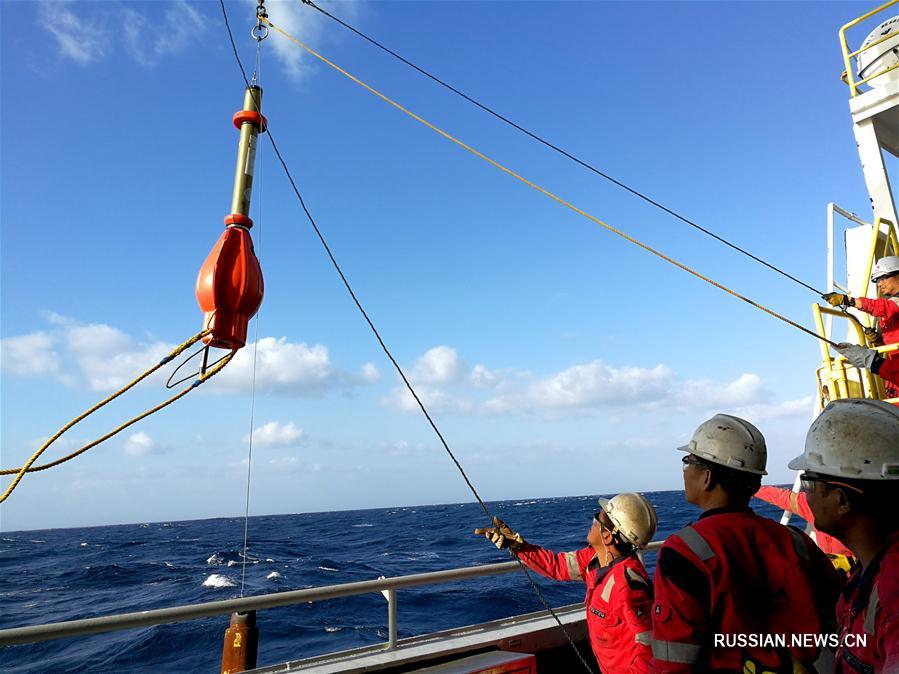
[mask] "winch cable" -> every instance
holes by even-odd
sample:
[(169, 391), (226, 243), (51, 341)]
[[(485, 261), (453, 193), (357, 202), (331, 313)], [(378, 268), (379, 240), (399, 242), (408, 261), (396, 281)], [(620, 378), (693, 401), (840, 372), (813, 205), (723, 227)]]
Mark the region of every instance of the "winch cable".
[[(456, 467), (487, 518), (492, 520), (491, 513), (453, 452), (403, 370), (385, 343), (379, 332), (359, 300), (307, 206), (287, 165), (277, 146), (269, 124), (266, 135), (305, 214), (348, 293), (387, 357), (402, 380), (446, 452)], [(510, 551), (544, 608), (555, 620), (586, 672), (593, 674), (594, 670), (578, 649), (569, 631), (548, 602), (528, 569), (515, 553)], [(225, 24), (234, 55), (245, 83), (249, 85), (245, 70), (239, 56), (230, 26), (223, 0), (219, 0)], [(264, 19), (267, 24), (272, 25), (270, 21)]]
[(117, 427), (108, 433), (61, 458), (39, 466), (33, 465), (42, 454), (60, 437), (72, 427), (133, 387), (209, 333), (208, 329), (204, 330), (176, 348), (160, 362), (140, 375), (118, 391), (101, 401), (65, 425), (43, 444), (21, 468), (0, 470), (0, 475), (17, 475), (0, 498), (0, 503), (4, 502), (14, 490), (25, 474), (49, 469), (73, 459), (114, 436), (135, 423), (167, 407), (213, 377), (229, 363), (236, 352), (232, 351), (211, 368), (201, 374), (192, 384), (173, 396)]
[(519, 181), (585, 218), (659, 258), (775, 318), (803, 332), (832, 346), (838, 345), (829, 339), (716, 281), (596, 217), (526, 178), (448, 133), (367, 84), (272, 23), (269, 19), (263, 19), (269, 26), (316, 58), (384, 101), (455, 144)]
[[(255, 317), (250, 408), (245, 509), (240, 597), (244, 596), (245, 582), (248, 556), (248, 531), (251, 485), (251, 478), (256, 391), (259, 331), (261, 310), (261, 306)], [(257, 232), (255, 250), (257, 257), (261, 259), (262, 244), (263, 200), (264, 174), (261, 148), (257, 147), (258, 168), (256, 172), (256, 187), (258, 198), (256, 202), (256, 218), (254, 222)], [(254, 33), (253, 37), (257, 40), (254, 71), (251, 84), (256, 84), (261, 75), (261, 44), (264, 37), (259, 37)]]
[(458, 95), (477, 107), (536, 141), (564, 156), (597, 175), (690, 226), (801, 286), (819, 295), (824, 293), (809, 284), (717, 234), (647, 195), (604, 172), (582, 159), (531, 131), (434, 75), (324, 9), (311, 0), (300, 0), (301, 3), (311, 7), (441, 86)]

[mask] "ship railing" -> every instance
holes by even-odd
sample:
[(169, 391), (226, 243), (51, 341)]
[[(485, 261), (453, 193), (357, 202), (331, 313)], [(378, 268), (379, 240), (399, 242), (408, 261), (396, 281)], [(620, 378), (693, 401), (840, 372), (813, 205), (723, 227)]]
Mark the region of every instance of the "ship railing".
[[(516, 572), (520, 569), (519, 562), (513, 561), (401, 576), (354, 582), (158, 609), (37, 625), (19, 627), (0, 630), (0, 646), (40, 642), (180, 622), (241, 612), (254, 611), (381, 592), (387, 598), (388, 638), (383, 647), (392, 651), (397, 645), (397, 592), (402, 589), (461, 581)], [(664, 541), (652, 541), (645, 551), (656, 551)]]
[[(899, 398), (887, 398), (882, 380), (868, 370), (854, 367), (841, 355), (831, 356), (829, 345), (821, 340), (822, 367), (818, 369), (818, 391), (822, 407), (833, 400), (864, 397), (899, 404)], [(813, 304), (812, 309), (818, 333), (823, 336), (825, 332), (823, 315), (850, 319), (849, 323), (855, 330), (857, 344), (866, 345), (866, 338), (863, 325), (853, 316), (833, 308)], [(887, 345), (870, 347), (883, 357), (899, 349), (899, 343)]]
[(877, 71), (871, 76), (856, 80), (852, 67), (851, 59), (868, 50), (896, 37), (895, 33), (889, 34), (866, 45), (855, 51), (850, 51), (846, 35), (847, 31), (855, 26), (892, 6), (898, 4), (899, 0), (892, 0), (849, 22), (839, 29), (839, 38), (842, 51), (845, 69), (842, 78), (850, 88), (851, 97), (859, 96), (859, 87), (899, 67), (899, 64)]
[[(827, 288), (829, 292), (837, 291), (857, 297), (867, 297), (873, 286), (870, 281), (871, 271), (877, 259), (887, 255), (899, 255), (899, 239), (894, 223), (886, 218), (877, 218), (872, 224), (830, 202), (827, 213)], [(831, 354), (828, 344), (822, 340), (820, 344), (822, 364), (817, 371), (819, 402), (822, 407), (832, 400), (863, 397), (899, 403), (899, 399), (888, 399), (881, 379), (866, 369), (860, 370), (852, 366), (841, 356)], [(894, 344), (876, 347), (870, 344), (871, 329), (875, 327), (874, 318), (869, 314), (853, 309), (845, 311), (813, 304), (812, 309), (817, 333), (826, 340), (839, 341), (844, 339), (834, 339), (833, 321), (834, 317), (848, 320), (849, 332), (846, 341), (868, 346), (885, 356), (899, 349), (899, 345)], [(847, 242), (847, 264), (860, 272), (856, 288), (849, 288), (857, 282), (849, 278), (842, 285), (835, 280), (835, 218), (837, 214), (857, 225), (856, 229), (865, 236), (863, 228), (868, 228), (870, 232), (866, 245), (861, 238), (855, 248), (860, 248), (861, 256), (854, 255), (850, 262)]]

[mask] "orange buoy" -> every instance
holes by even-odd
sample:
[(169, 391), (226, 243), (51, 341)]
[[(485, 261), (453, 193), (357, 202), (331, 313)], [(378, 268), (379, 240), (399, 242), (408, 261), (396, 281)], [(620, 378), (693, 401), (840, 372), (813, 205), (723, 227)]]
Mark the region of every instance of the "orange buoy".
[(261, 304), (264, 292), (262, 272), (249, 231), (254, 222), (248, 217), (252, 188), (256, 141), (259, 133), (265, 130), (267, 122), (260, 112), (262, 92), (259, 86), (251, 86), (245, 91), (244, 108), (234, 115), (233, 122), (240, 132), (240, 137), (231, 212), (225, 219), (226, 229), (205, 260), (196, 281), (196, 297), (204, 316), (204, 328), (212, 331), (202, 341), (209, 346), (230, 349), (239, 349), (245, 345), (248, 323)]

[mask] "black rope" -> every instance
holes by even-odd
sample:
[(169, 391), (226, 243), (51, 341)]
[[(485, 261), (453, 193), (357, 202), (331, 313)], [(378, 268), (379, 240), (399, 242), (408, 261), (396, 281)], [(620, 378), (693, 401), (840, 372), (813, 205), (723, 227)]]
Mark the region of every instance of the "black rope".
[[(332, 264), (357, 308), (373, 333), (381, 348), (392, 364), (416, 402), (447, 453), (455, 465), (486, 516), (492, 520), (490, 512), (415, 390), (403, 370), (385, 343), (376, 327), (360, 302), (308, 208), (276, 144), (269, 125), (266, 130), (269, 141), (302, 208)], [(513, 553), (517, 562), (546, 611), (551, 614), (563, 632), (567, 640), (587, 672), (593, 674), (594, 671), (581, 653), (568, 630), (551, 607), (525, 565), (517, 555)], [(236, 59), (246, 86), (251, 87), (238, 53), (223, 0), (219, 0), (225, 24), (234, 55)], [(257, 108), (261, 108), (256, 100)]]
[(479, 108), (542, 144), (628, 192), (731, 248), (819, 295), (824, 293), (794, 276), (724, 238), (624, 183), (531, 131), (418, 66), (374, 39), (320, 7), (311, 0), (299, 0), (303, 3), (322, 13), (370, 43), (384, 51), (433, 81), (465, 99)]

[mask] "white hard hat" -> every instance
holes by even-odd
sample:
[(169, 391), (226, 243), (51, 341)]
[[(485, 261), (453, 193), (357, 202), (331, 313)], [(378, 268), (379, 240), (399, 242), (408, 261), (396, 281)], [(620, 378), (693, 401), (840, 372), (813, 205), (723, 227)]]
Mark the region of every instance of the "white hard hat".
[(695, 455), (706, 461), (724, 466), (739, 471), (762, 475), (767, 475), (766, 468), (767, 451), (764, 437), (754, 425), (743, 419), (728, 414), (718, 414), (699, 426), (688, 444), (677, 449)]
[(895, 256), (885, 256), (876, 261), (872, 269), (871, 276), (871, 282), (874, 283), (880, 278), (894, 274), (899, 273), (899, 257)]
[(637, 493), (622, 493), (610, 499), (600, 498), (599, 505), (609, 518), (614, 526), (612, 531), (629, 543), (640, 549), (644, 548), (651, 541), (657, 526), (657, 516), (654, 508), (645, 497)]
[(807, 435), (803, 454), (789, 462), (788, 467), (795, 470), (806, 470), (827, 475), (866, 480), (899, 480), (899, 408), (881, 401), (866, 399), (849, 399), (832, 401), (811, 425)]

